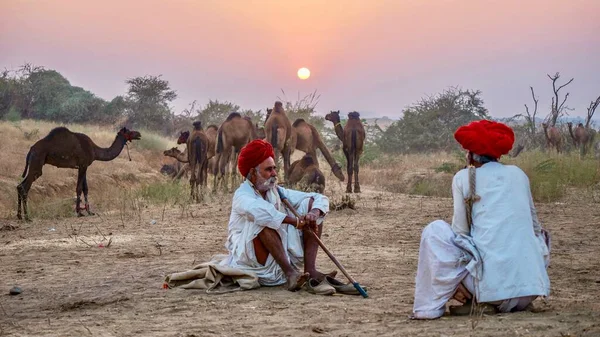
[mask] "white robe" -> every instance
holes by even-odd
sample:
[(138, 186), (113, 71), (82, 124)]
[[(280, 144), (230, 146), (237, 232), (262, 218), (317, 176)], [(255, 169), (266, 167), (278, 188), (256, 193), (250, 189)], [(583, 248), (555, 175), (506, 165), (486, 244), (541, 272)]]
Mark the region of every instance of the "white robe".
[[(281, 201), (275, 188), (267, 192), (267, 200), (263, 199), (261, 195), (256, 192), (249, 181), (245, 180), (234, 194), (231, 213), (228, 228), (228, 237), (225, 246), (229, 252), (227, 257), (220, 264), (254, 273), (258, 276), (260, 285), (273, 286), (282, 284), (286, 282), (285, 274), (270, 253), (264, 266), (258, 263), (255, 253), (253, 241), (265, 227), (276, 230), (281, 239), (290, 263), (300, 269), (304, 254), (303, 249), (302, 232), (297, 230), (294, 226), (282, 223), (286, 215), (292, 215)], [(314, 199), (312, 207), (320, 210), (324, 213), (317, 221), (318, 225), (322, 223), (325, 215), (329, 212), (329, 201), (326, 196), (316, 193), (308, 193), (279, 187), (299, 214), (303, 215), (309, 212), (308, 205), (310, 198)]]
[(454, 214), (450, 232), (449, 225), (442, 221), (436, 221), (428, 225), (423, 231), (420, 248), (416, 281), (415, 298), (413, 311), (415, 318), (436, 318), (444, 313), (445, 303), (451, 298), (459, 283), (468, 276), (473, 278), (474, 294), (478, 302), (495, 302), (532, 296), (549, 296), (550, 284), (546, 269), (549, 262), (549, 245), (539, 223), (530, 190), (528, 177), (518, 167), (492, 162), (484, 165), (476, 170), (476, 194), (482, 198), (473, 204), (473, 225), (470, 231), (467, 223), (464, 199), (469, 193), (468, 169), (462, 170), (455, 175), (452, 186), (454, 205)]

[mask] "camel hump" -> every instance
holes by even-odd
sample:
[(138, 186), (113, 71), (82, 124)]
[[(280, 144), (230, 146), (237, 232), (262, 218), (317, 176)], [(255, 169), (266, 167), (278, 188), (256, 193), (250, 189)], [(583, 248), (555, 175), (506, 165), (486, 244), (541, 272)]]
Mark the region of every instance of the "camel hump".
[(216, 131), (218, 130), (218, 126), (213, 124), (212, 124), (207, 127), (207, 131), (209, 129), (214, 129)]
[(71, 133), (71, 132), (68, 128), (64, 127), (57, 127), (53, 129), (52, 129), (44, 139), (45, 140), (49, 140), (60, 134), (65, 133)]
[(295, 120), (292, 126), (295, 127), (297, 127), (299, 124), (304, 123), (305, 123), (305, 120), (301, 118), (299, 118)]
[(241, 119), (241, 114), (237, 112), (233, 112), (231, 113), (230, 113), (226, 119), (226, 121), (229, 121), (233, 119), (234, 118), (240, 117)]
[(360, 119), (360, 113), (355, 111), (348, 113), (348, 118), (351, 119)]
[(194, 129), (195, 130), (201, 130), (202, 128), (202, 122), (200, 121), (196, 121), (193, 123)]

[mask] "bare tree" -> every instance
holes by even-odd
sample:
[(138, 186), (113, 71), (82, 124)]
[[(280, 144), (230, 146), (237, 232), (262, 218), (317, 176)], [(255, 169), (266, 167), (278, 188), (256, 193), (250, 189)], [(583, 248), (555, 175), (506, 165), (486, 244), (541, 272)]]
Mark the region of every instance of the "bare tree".
[(588, 129), (589, 129), (591, 121), (592, 118), (598, 105), (600, 105), (600, 95), (595, 101), (591, 101), (590, 105), (587, 109), (587, 114), (585, 128)]
[(568, 91), (559, 106), (559, 91), (563, 88), (570, 84), (575, 78), (570, 79), (568, 82), (556, 88), (556, 83), (560, 76), (558, 71), (554, 76), (546, 75), (552, 80), (552, 84), (554, 95), (552, 99), (552, 109), (550, 117), (550, 122), (551, 120), (550, 126), (555, 126), (558, 118), (564, 114), (564, 110), (568, 108), (565, 105), (565, 104), (569, 95)]
[(535, 121), (538, 108), (538, 104), (539, 100), (536, 98), (533, 87), (530, 86), (530, 87), (532, 98), (534, 102), (534, 107), (533, 112), (530, 112), (528, 107), (527, 104), (524, 104), (526, 112), (526, 116), (524, 116), (527, 121), (528, 125), (529, 136), (532, 143), (533, 144), (535, 144), (536, 126)]

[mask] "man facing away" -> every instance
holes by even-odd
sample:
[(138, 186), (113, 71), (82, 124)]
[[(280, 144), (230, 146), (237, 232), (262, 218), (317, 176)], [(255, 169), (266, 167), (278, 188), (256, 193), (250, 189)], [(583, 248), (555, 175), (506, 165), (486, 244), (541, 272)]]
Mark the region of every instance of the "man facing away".
[(497, 159), (509, 152), (514, 142), (514, 134), (511, 128), (501, 123), (483, 120), (460, 127), (453, 136), (467, 151), (468, 164), (474, 167), (476, 197), (471, 209), (465, 205), (470, 195), (469, 169), (463, 169), (454, 176), (452, 186), (454, 212), (451, 226), (442, 220), (434, 221), (424, 228), (420, 244), (413, 313), (412, 319), (434, 319), (444, 315), (446, 303), (452, 298), (466, 305), (450, 311), (468, 313), (473, 299), (498, 313), (524, 310), (537, 296), (549, 296), (550, 283), (546, 269), (549, 262), (550, 239), (548, 234), (541, 228), (533, 202), (528, 177), (517, 166), (500, 164)]
[[(318, 243), (312, 235), (304, 234), (302, 230), (313, 230), (320, 238), (323, 220), (329, 209), (329, 198), (317, 193), (308, 193), (277, 187), (277, 175), (273, 147), (269, 143), (262, 140), (254, 140), (241, 149), (238, 160), (238, 168), (245, 180), (234, 193), (228, 229), (228, 237), (225, 245), (229, 252), (228, 257), (220, 264), (252, 272), (257, 275), (260, 285), (272, 286), (286, 284), (288, 290), (293, 291), (299, 290), (310, 278), (320, 282), (327, 276), (335, 277), (335, 272), (328, 275), (320, 273), (316, 268), (316, 260)], [(278, 188), (300, 215), (300, 219), (288, 214), (278, 194)], [(299, 272), (302, 262), (304, 262), (304, 273)]]

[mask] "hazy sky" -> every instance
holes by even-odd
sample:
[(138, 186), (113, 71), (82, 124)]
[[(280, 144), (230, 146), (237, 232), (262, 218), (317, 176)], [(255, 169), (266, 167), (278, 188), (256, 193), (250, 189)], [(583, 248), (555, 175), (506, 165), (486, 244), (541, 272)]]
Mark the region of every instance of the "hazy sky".
[[(585, 115), (587, 104), (600, 95), (600, 0), (389, 0), (321, 0), (236, 0), (154, 1), (146, 0), (26, 1), (0, 0), (0, 67), (15, 68), (26, 62), (57, 70), (72, 82), (108, 100), (126, 91), (126, 78), (144, 75), (163, 75), (179, 95), (173, 106), (179, 112), (195, 99), (203, 105), (210, 99), (229, 100), (245, 108), (262, 109), (271, 106), (283, 88), (291, 100), (316, 90), (322, 95), (317, 109), (321, 115), (330, 110), (359, 111), (365, 116), (400, 116), (400, 111), (423, 96), (437, 93), (450, 86), (481, 90), (492, 116), (510, 116), (524, 111), (523, 103), (532, 103), (528, 86), (533, 85), (540, 99), (541, 114), (549, 111), (552, 84), (546, 75), (560, 71), (565, 81), (573, 77), (568, 105), (576, 109), (570, 115)], [(304, 81), (297, 79), (296, 70), (304, 66), (312, 70), (311, 78)]]

